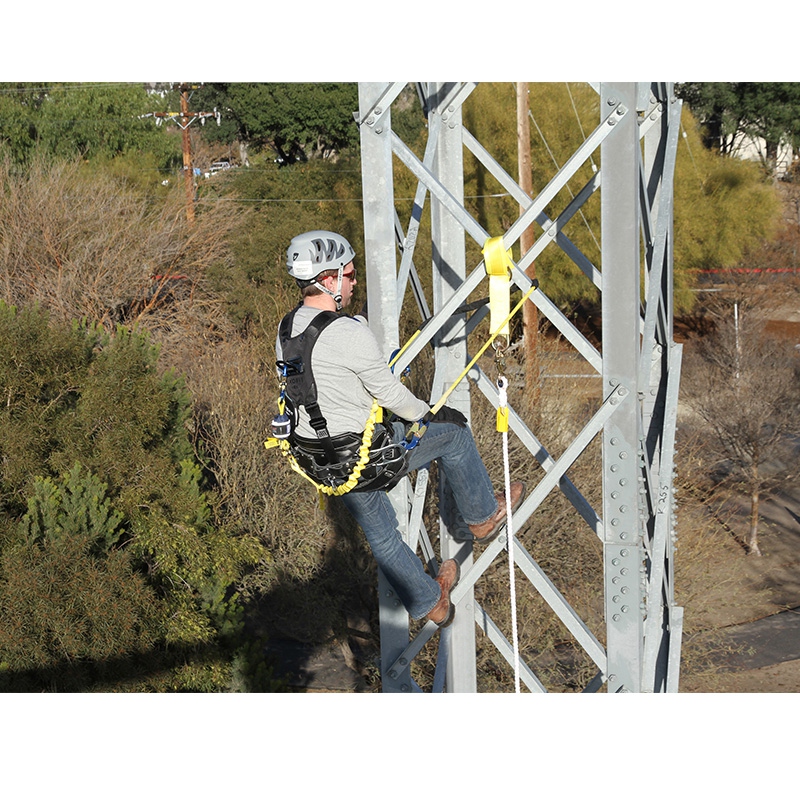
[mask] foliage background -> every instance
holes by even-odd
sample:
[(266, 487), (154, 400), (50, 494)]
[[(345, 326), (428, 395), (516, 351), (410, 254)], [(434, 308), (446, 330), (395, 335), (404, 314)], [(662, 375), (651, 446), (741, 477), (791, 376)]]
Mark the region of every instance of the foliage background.
[[(351, 653), (354, 640), (374, 652), (377, 637), (374, 565), (362, 537), (335, 502), (320, 510), (310, 489), (262, 447), (275, 406), (274, 338), (278, 320), (298, 298), (282, 262), (287, 242), (301, 229), (337, 229), (364, 252), (355, 84), (210, 84), (192, 96), (192, 108), (219, 106), (226, 124), (190, 130), (196, 165), (205, 166), (224, 155), (240, 165), (207, 179), (197, 178), (196, 222), (186, 220), (178, 130), (141, 115), (178, 106), (167, 85), (148, 93), (142, 84), (1, 84), (0, 92), (0, 367), (0, 607), (9, 624), (0, 635), (0, 680), (14, 689), (167, 691), (279, 691), (261, 646), (266, 635), (337, 644)], [(676, 300), (680, 309), (691, 308), (697, 269), (734, 266), (778, 228), (774, 184), (755, 166), (726, 159), (702, 147), (701, 130), (686, 108), (676, 176)], [(539, 191), (598, 122), (598, 99), (586, 84), (531, 84), (533, 189)], [(526, 533), (531, 549), (586, 618), (597, 622), (598, 547), (574, 513), (554, 499), (540, 522)], [(464, 108), (464, 123), (512, 176), (517, 170), (514, 84), (480, 84)], [(549, 247), (535, 265), (543, 288), (568, 315), (584, 321), (597, 312), (597, 293), (561, 252)], [(555, 454), (590, 409), (577, 385), (551, 382), (534, 408), (522, 392), (516, 403), (548, 429)], [(519, 214), (515, 204), (471, 158), (464, 159), (467, 207), (492, 236), (502, 232)], [(588, 666), (577, 661), (569, 676), (547, 655), (564, 642), (559, 623), (533, 601), (523, 645), (553, 683), (576, 681)], [(421, 156), (428, 131), (414, 91), (409, 88), (393, 110), (393, 128)], [(594, 197), (572, 224), (569, 235), (599, 268), (599, 202)], [(476, 435), (492, 475), (500, 478), (489, 415), (476, 400)], [(401, 219), (408, 220), (416, 183), (398, 164), (395, 179)], [(505, 623), (501, 574), (486, 580), (484, 600)], [(554, 217), (593, 173), (590, 162), (547, 210)], [(485, 654), (486, 690), (504, 690), (509, 676)], [(416, 260), (428, 291), (426, 236), (430, 224), (426, 208)], [(411, 380), (422, 397), (429, 391), (430, 372), (423, 358)], [(576, 481), (597, 473), (591, 450), (576, 468)], [(420, 324), (415, 311), (400, 320), (405, 336)], [(517, 473), (536, 472), (516, 453)], [(429, 529), (436, 528), (434, 500), (426, 511)], [(479, 247), (469, 242), (469, 256), (477, 263)], [(562, 417), (563, 430), (545, 421)]]

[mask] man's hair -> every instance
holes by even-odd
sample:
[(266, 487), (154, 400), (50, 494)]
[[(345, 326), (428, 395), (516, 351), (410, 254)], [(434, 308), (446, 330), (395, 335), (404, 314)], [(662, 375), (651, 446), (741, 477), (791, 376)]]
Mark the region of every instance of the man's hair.
[[(303, 298), (312, 296), (321, 295), (322, 291), (314, 284), (309, 284), (301, 289), (301, 295)], [(336, 277), (338, 273), (338, 269), (332, 269), (330, 270), (326, 270), (320, 273), (316, 277), (316, 281), (320, 281), (326, 277)]]

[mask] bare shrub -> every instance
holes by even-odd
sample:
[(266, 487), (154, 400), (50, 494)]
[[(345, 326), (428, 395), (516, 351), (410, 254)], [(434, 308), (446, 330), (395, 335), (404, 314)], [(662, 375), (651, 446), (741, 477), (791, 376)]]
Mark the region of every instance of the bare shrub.
[(300, 487), (299, 478), (290, 477), (280, 457), (272, 456), (265, 450), (264, 442), (270, 434), (270, 422), (275, 413), (275, 378), (270, 372), (263, 345), (249, 341), (230, 341), (209, 348), (189, 367), (187, 378), (194, 398), (197, 433), (205, 450), (205, 459), (218, 490), (224, 523), (256, 535), (266, 541), (274, 558), (279, 562), (278, 570), (289, 575), (296, 569), (304, 571), (310, 567), (308, 560), (301, 558), (297, 547), (287, 556), (287, 537), (279, 533), (288, 521), (283, 509)]
[(225, 203), (199, 208), (195, 225), (187, 223), (183, 193), (171, 192), (163, 202), (153, 202), (105, 173), (84, 173), (80, 163), (38, 160), (23, 173), (16, 172), (8, 162), (0, 162), (0, 292), (7, 303), (19, 306), (38, 303), (62, 320), (85, 319), (111, 329), (118, 324), (145, 324), (162, 342), (182, 337), (190, 325), (207, 332), (225, 324), (220, 299), (209, 291), (205, 276), (209, 266), (229, 259), (228, 236), (242, 216)]
[(252, 606), (251, 624), (264, 632), (317, 641), (334, 636), (345, 643), (351, 627), (370, 631), (369, 617), (375, 605), (374, 588), (376, 573), (365, 541), (336, 499), (329, 499), (323, 508), (312, 485), (294, 472), (277, 450), (266, 451), (263, 443), (271, 434), (270, 422), (277, 411), (277, 379), (275, 373), (273, 343), (249, 339), (225, 341), (207, 349), (194, 361), (187, 364), (187, 382), (194, 396), (196, 435), (202, 443), (204, 459), (217, 487), (219, 524), (227, 528), (257, 536), (269, 551), (269, 557), (246, 577), (239, 589)]
[(750, 553), (760, 555), (758, 539), (759, 507), (761, 499), (780, 481), (788, 476), (777, 458), (789, 435), (798, 432), (797, 407), (799, 397), (795, 368), (795, 356), (790, 346), (764, 335), (753, 314), (736, 321), (721, 321), (715, 333), (688, 350), (684, 371), (683, 399), (701, 421), (698, 431), (703, 438), (702, 468), (717, 490), (727, 489), (748, 496), (750, 505), (750, 517), (747, 534), (743, 538)]

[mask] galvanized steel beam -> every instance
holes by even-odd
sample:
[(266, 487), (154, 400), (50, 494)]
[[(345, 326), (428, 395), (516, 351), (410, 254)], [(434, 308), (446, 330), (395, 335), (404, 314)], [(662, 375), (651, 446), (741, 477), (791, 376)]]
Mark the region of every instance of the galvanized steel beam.
[[(599, 669), (583, 691), (677, 691), (683, 611), (674, 604), (673, 577), (674, 518), (672, 480), (680, 350), (672, 340), (672, 182), (681, 110), (669, 84), (596, 84), (601, 110), (597, 126), (536, 197), (530, 199), (491, 155), (491, 142), (480, 143), (463, 125), (461, 110), (475, 87), (470, 83), (416, 84), (427, 115), (429, 139), (421, 160), (391, 128), (391, 103), (401, 95), (402, 83), (359, 85), (366, 259), (370, 322), (388, 354), (397, 347), (398, 320), (409, 281), (425, 325), (394, 367), (400, 372), (430, 345), (436, 354), (431, 400), (435, 400), (469, 362), (468, 336), (483, 319), (485, 309), (467, 319), (463, 305), (487, 275), (483, 263), (466, 264), (466, 237), (483, 245), (489, 234), (464, 206), (463, 148), (467, 148), (524, 210), (502, 235), (507, 248), (535, 221), (542, 233), (512, 270), (512, 283), (525, 292), (532, 284), (524, 270), (552, 243), (561, 248), (601, 293), (603, 318), (602, 350), (595, 348), (557, 308), (542, 285), (529, 299), (602, 378), (601, 406), (559, 458), (553, 458), (515, 409), (510, 409), (510, 428), (545, 472), (512, 519), (516, 533), (552, 490), (561, 490), (603, 545), (605, 632), (591, 631), (515, 536), (511, 547), (516, 565)], [(475, 601), (473, 589), (493, 562), (508, 549), (507, 537), (500, 536), (473, 559), (470, 544), (454, 540), (446, 486), (441, 486), (440, 552), (436, 554), (420, 517), (429, 474), (422, 470), (413, 489), (406, 483), (391, 492), (407, 540), (435, 571), (436, 562), (455, 555), (462, 563), (462, 579), (451, 595), (459, 610), (454, 625), (439, 636), (439, 658), (432, 690), (469, 693), (476, 690), (475, 631), (481, 629), (510, 665), (513, 661), (509, 640)], [(408, 666), (439, 630), (429, 622), (411, 639), (407, 619), (384, 581), (380, 588), (383, 691), (417, 691)], [(597, 191), (601, 202), (601, 265), (594, 265), (566, 235), (571, 219)], [(598, 435), (602, 441), (602, 508), (599, 513), (565, 474), (568, 468)], [(430, 305), (423, 294), (415, 260), (425, 203), (430, 205), (433, 298)], [(410, 220), (403, 226), (392, 201), (394, 168), (407, 168), (418, 181)], [(599, 150), (602, 168), (558, 214), (546, 212), (572, 177)], [(495, 407), (498, 390), (477, 366), (469, 377)], [(467, 380), (447, 400), (469, 416), (470, 404)], [(530, 692), (546, 689), (523, 659), (520, 678)]]

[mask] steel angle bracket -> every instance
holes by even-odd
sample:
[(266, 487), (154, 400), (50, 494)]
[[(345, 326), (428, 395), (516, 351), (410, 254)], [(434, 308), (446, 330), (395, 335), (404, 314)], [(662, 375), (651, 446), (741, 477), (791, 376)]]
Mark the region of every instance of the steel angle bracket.
[(639, 123), (639, 138), (643, 139), (645, 135), (650, 131), (661, 118), (664, 112), (665, 100), (659, 100), (651, 105), (649, 109), (645, 110), (643, 117)]
[[(440, 115), (445, 119), (463, 105), (464, 102), (476, 87), (478, 83), (472, 82), (453, 82), (455, 83), (445, 84), (446, 90), (444, 96), (441, 100), (437, 100), (437, 106), (446, 110)], [(430, 118), (430, 100), (435, 96), (426, 92), (428, 85), (426, 82), (421, 84), (417, 84), (421, 93), (421, 99), (426, 118)]]
[(452, 317), (474, 289), (478, 287), (485, 276), (485, 271), (482, 261), (467, 277), (448, 300), (444, 302), (439, 310), (427, 320), (414, 339), (398, 358), (395, 364), (395, 372), (402, 372), (424, 348), (438, 332), (442, 325)]
[(669, 369), (667, 380), (666, 416), (661, 448), (658, 480), (659, 488), (656, 504), (652, 512), (655, 516), (653, 540), (651, 544), (651, 567), (646, 597), (647, 611), (644, 626), (643, 679), (648, 681), (647, 685), (651, 686), (655, 684), (659, 646), (662, 639), (661, 630), (663, 620), (656, 610), (663, 608), (662, 599), (669, 605), (671, 598), (670, 576), (665, 568), (670, 538), (673, 534), (672, 493), (675, 447), (675, 437), (682, 348), (680, 344), (671, 348)]
[[(556, 461), (533, 433), (514, 409), (509, 406), (509, 424), (511, 429), (544, 470), (548, 472), (556, 467)], [(604, 534), (602, 519), (567, 475), (562, 475), (558, 483), (562, 492), (598, 538), (603, 542)], [(499, 404), (499, 396), (493, 383), (479, 367), (474, 367), (470, 374), (483, 394), (497, 410)]]
[(670, 636), (668, 652), (668, 672), (666, 686), (666, 691), (672, 693), (679, 692), (679, 676), (682, 642), (684, 614), (684, 608), (672, 604), (669, 609), (669, 630)]
[(485, 230), (469, 213), (462, 204), (439, 180), (433, 173), (430, 168), (419, 159), (394, 131), (392, 131), (392, 151), (427, 188), (429, 192), (451, 215), (481, 247), (489, 236)]
[(526, 229), (535, 221), (537, 217), (556, 196), (589, 157), (614, 131), (615, 127), (629, 112), (624, 105), (618, 103), (610, 108), (609, 114), (565, 163), (558, 172), (534, 199), (532, 203), (511, 226), (504, 238), (504, 244), (508, 247), (515, 243)]
[(382, 116), (407, 85), (407, 82), (395, 82), (386, 84), (386, 87), (373, 104), (362, 116), (357, 112), (353, 113), (354, 120), (359, 127), (363, 124), (370, 126), (377, 124)]
[[(622, 401), (631, 394), (624, 386), (617, 386), (604, 402), (584, 428), (556, 461), (551, 469), (526, 498), (514, 514), (512, 520), (515, 529), (519, 528), (529, 517), (558, 483), (566, 471), (594, 437), (598, 434), (617, 410), (622, 407)], [(459, 602), (491, 564), (497, 556), (506, 546), (506, 537), (502, 535), (489, 544), (472, 566), (463, 576), (451, 594), (451, 601), (458, 607)], [(428, 621), (390, 667), (387, 673), (390, 677), (397, 676), (416, 656), (438, 628), (432, 621)]]
[[(564, 252), (599, 289), (600, 285), (600, 273), (589, 260), (563, 232), (563, 229), (589, 198), (600, 186), (601, 179), (598, 171), (587, 183), (563, 210), (554, 221), (542, 210), (536, 217), (536, 222), (540, 225), (547, 237), (544, 241), (537, 239), (533, 247), (523, 256), (518, 265), (523, 271), (535, 260), (547, 244), (554, 241)], [(533, 201), (518, 184), (493, 158), (468, 130), (464, 129), (462, 136), (466, 147), (486, 166), (492, 165), (490, 171), (504, 189), (515, 199), (520, 206), (529, 207)]]
[[(655, 229), (652, 234), (652, 245), (649, 249), (650, 260), (646, 273), (648, 281), (647, 294), (643, 333), (643, 342), (652, 341), (655, 337), (656, 319), (659, 309), (658, 301), (669, 237), (668, 230), (672, 212), (674, 193), (674, 184), (671, 179), (665, 186), (665, 196), (660, 199)], [(670, 108), (670, 128), (663, 173), (667, 175), (674, 174), (676, 160), (681, 108), (679, 103)], [(640, 372), (644, 374), (648, 356), (643, 347), (640, 364)], [(642, 206), (647, 207), (649, 220), (649, 207), (644, 196)], [(644, 174), (641, 174), (642, 189), (644, 193)]]
[(597, 434), (603, 429), (615, 413), (624, 407), (624, 401), (632, 395), (626, 387), (618, 385), (607, 397), (598, 410), (557, 460), (542, 479), (527, 496), (518, 509), (513, 519), (516, 520), (518, 515), (524, 521), (536, 510), (549, 493), (560, 481), (569, 468)]
[[(401, 261), (397, 278), (398, 318), (401, 311), (407, 282), (416, 269), (413, 263), (413, 258), (418, 236), (424, 206), (428, 189), (424, 182), (419, 181), (415, 193), (412, 209), (412, 217), (405, 231), (397, 223), (398, 233), (398, 244), (401, 254)], [(422, 162), (429, 171), (435, 159), (437, 142), (442, 120), (438, 114), (429, 123), (429, 134)], [(421, 311), (426, 317), (430, 316), (426, 298), (415, 288)]]
[[(572, 346), (576, 349), (598, 374), (602, 373), (602, 357), (595, 347), (579, 331), (539, 287), (530, 297), (530, 301), (534, 303), (537, 307), (559, 331)], [(527, 291), (533, 283), (530, 279), (519, 267), (515, 266), (512, 271), (514, 281), (523, 292)]]
[(607, 659), (604, 647), (594, 635), (533, 558), (515, 536), (514, 541), (514, 560), (531, 584), (535, 588), (578, 643), (603, 674), (607, 671)]

